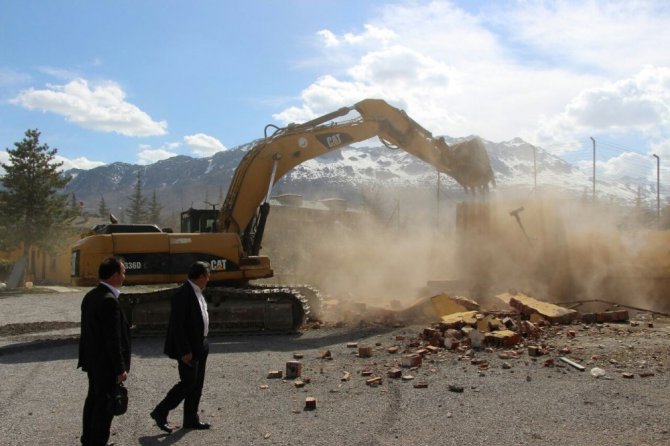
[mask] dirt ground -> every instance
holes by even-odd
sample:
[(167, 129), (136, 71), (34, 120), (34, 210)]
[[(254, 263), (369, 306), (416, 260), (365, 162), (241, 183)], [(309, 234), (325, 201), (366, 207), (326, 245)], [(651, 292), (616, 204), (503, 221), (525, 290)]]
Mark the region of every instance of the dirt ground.
[[(399, 326), (360, 320), (282, 336), (225, 336), (212, 338), (207, 377), (201, 408), (202, 419), (213, 424), (213, 430), (201, 432), (178, 430), (168, 437), (153, 425), (148, 413), (178, 378), (175, 363), (163, 356), (161, 338), (133, 338), (133, 361), (128, 386), (131, 400), (128, 413), (113, 420), (112, 439), (118, 445), (327, 445), (462, 445), (520, 444), (670, 445), (670, 394), (670, 319), (635, 311), (630, 323), (573, 324), (547, 326), (533, 343), (543, 345), (545, 355), (529, 357), (527, 340), (512, 348), (440, 349), (424, 353), (420, 366), (402, 368), (403, 356), (425, 346), (420, 336), (429, 324)], [(82, 405), (86, 390), (86, 375), (76, 368), (79, 307), (84, 290), (0, 297), (0, 438), (3, 445), (45, 444), (78, 445)], [(268, 378), (269, 371), (286, 371), (286, 363), (301, 355), (303, 386), (289, 378)], [(316, 410), (305, 410), (306, 398), (316, 398)], [(181, 408), (170, 415), (171, 423), (181, 423)], [(371, 347), (371, 357), (359, 356), (359, 347)], [(567, 358), (586, 369), (582, 372), (559, 358)], [(400, 369), (400, 379), (388, 376), (391, 369)], [(379, 384), (367, 384), (374, 377), (382, 378)]]

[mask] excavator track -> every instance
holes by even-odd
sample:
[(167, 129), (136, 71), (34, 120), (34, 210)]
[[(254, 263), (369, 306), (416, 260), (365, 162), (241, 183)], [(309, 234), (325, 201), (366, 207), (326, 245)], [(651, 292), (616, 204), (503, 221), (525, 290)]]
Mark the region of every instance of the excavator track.
[[(245, 287), (208, 287), (203, 293), (208, 304), (209, 322), (209, 336), (229, 334), (284, 334), (297, 332), (306, 321), (315, 318), (309, 303), (313, 302), (318, 306), (320, 299), (319, 292), (310, 286), (249, 285)], [(165, 335), (170, 315), (170, 302), (176, 288), (155, 291), (138, 293), (123, 293), (120, 297), (121, 306), (132, 328), (133, 336)]]

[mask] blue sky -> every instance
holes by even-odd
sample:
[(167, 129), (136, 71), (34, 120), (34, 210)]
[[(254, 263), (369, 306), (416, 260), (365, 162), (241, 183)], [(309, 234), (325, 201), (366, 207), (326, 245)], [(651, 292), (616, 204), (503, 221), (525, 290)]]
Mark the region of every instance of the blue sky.
[(262, 137), (264, 125), (301, 122), (369, 97), (382, 98), (401, 108), (433, 133), (458, 137), (474, 134), (495, 142), (521, 137), (590, 170), (593, 136), (597, 142), (599, 177), (630, 175), (656, 179), (654, 152), (661, 157), (662, 175), (670, 172), (670, 51), (670, 4), (666, 1), (368, 1), (364, 0), (200, 1), (0, 1), (0, 161), (7, 162), (6, 148), (21, 140), (26, 129), (39, 128), (42, 141), (57, 149), (66, 167), (90, 168), (117, 161), (146, 164), (175, 155), (206, 156)]

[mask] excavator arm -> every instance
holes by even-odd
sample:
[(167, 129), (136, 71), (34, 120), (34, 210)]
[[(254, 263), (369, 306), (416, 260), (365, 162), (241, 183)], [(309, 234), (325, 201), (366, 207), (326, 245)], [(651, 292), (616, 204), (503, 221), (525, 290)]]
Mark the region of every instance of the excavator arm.
[[(222, 208), (220, 226), (222, 231), (242, 234), (244, 251), (252, 256), (258, 254), (265, 218), (269, 209), (268, 203), (273, 185), (294, 167), (308, 160), (327, 153), (376, 136), (388, 147), (402, 149), (433, 165), (439, 172), (449, 175), (468, 191), (487, 190), (490, 183), (495, 183), (488, 156), (481, 141), (475, 139), (450, 146), (441, 138), (437, 138), (400, 110), (379, 99), (366, 99), (349, 107), (345, 107), (305, 123), (279, 128), (271, 135), (256, 143), (243, 158), (235, 172)], [(348, 120), (339, 120), (352, 112), (357, 112), (359, 116)]]

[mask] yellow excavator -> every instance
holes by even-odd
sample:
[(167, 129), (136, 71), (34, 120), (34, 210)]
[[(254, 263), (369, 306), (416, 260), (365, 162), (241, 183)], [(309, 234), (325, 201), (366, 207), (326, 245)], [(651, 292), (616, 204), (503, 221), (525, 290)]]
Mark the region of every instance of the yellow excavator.
[[(467, 192), (486, 191), (495, 180), (483, 142), (474, 139), (449, 146), (442, 138), (436, 138), (402, 111), (379, 99), (365, 99), (349, 107), (345, 107), (302, 124), (291, 124), (282, 128), (266, 125), (264, 138), (257, 141), (244, 156), (234, 174), (216, 224), (211, 232), (165, 232), (152, 225), (102, 225), (94, 233), (75, 242), (71, 248), (71, 281), (74, 286), (88, 286), (97, 283), (97, 269), (101, 260), (110, 255), (123, 256), (126, 266), (126, 285), (171, 284), (185, 281), (188, 268), (194, 261), (205, 261), (211, 265), (211, 278), (205, 293), (210, 315), (210, 333), (246, 332), (291, 332), (300, 328), (310, 316), (314, 319), (319, 300), (318, 291), (310, 287), (286, 287), (251, 285), (252, 280), (273, 277), (269, 257), (259, 255), (273, 186), (292, 168), (310, 159), (377, 136), (388, 148), (405, 150), (433, 166), (440, 172), (452, 176)], [(121, 294), (122, 306), (137, 333), (162, 333), (168, 321), (169, 299), (175, 288), (142, 293), (128, 292)]]

